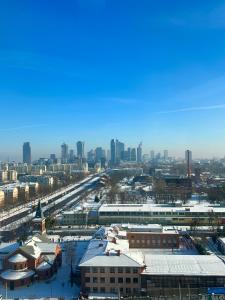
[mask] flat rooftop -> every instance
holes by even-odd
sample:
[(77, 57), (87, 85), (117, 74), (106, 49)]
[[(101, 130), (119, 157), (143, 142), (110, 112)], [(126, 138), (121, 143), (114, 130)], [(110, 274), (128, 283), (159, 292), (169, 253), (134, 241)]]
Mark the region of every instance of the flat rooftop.
[(99, 209), (99, 213), (104, 212), (157, 212), (180, 212), (178, 213), (185, 212), (194, 212), (199, 213), (204, 212), (208, 213), (213, 212), (218, 212), (225, 213), (225, 207), (216, 206), (212, 206), (205, 204), (198, 204), (175, 207), (173, 206), (165, 206), (154, 204), (103, 204)]
[(194, 276), (225, 276), (225, 266), (223, 262), (217, 256), (213, 255), (157, 255), (145, 254), (145, 260), (146, 268), (143, 274), (154, 275), (163, 275)]

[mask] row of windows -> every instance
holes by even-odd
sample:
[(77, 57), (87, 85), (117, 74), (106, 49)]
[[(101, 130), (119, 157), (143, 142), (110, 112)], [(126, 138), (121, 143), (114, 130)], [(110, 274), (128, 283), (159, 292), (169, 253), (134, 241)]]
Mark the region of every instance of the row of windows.
[(157, 239), (153, 238), (155, 239), (151, 239), (145, 240), (147, 239), (140, 240), (138, 239), (130, 240), (131, 244), (149, 244), (147, 245), (154, 244), (152, 245), (157, 244), (161, 245), (160, 244), (162, 243), (163, 244), (173, 244), (171, 243), (175, 244), (177, 243), (177, 239), (176, 238), (172, 239), (165, 239), (155, 238)]
[[(120, 267), (116, 268), (114, 267), (110, 267), (109, 270), (109, 273), (130, 273), (137, 274), (138, 272), (138, 268), (124, 268)], [(91, 268), (85, 268), (85, 272), (88, 273), (107, 273), (108, 271), (107, 272), (106, 268), (101, 268), (93, 267)]]
[[(98, 292), (103, 293), (107, 292), (114, 293), (118, 293), (118, 289), (116, 288), (111, 288), (108, 290), (104, 287), (99, 287), (101, 288), (95, 287), (91, 288), (87, 287), (86, 290), (87, 292), (100, 293)], [(139, 293), (139, 289), (137, 288), (126, 288), (120, 287), (122, 288), (119, 288), (120, 293), (123, 294), (137, 294)]]
[[(129, 283), (137, 284), (138, 282), (138, 278), (136, 277), (132, 278), (128, 277), (126, 278), (120, 277), (116, 278), (114, 277), (110, 277), (109, 279), (109, 283), (113, 284), (116, 283), (120, 283), (120, 284), (124, 283), (131, 284)], [(88, 283), (92, 282), (93, 283), (103, 283), (107, 282), (107, 279), (104, 277), (99, 277), (101, 278), (95, 277), (85, 277), (85, 282)]]

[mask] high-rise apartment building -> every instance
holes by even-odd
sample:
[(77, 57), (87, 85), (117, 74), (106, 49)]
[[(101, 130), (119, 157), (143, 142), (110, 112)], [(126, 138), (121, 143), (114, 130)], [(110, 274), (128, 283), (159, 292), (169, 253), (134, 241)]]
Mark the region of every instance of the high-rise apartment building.
[(63, 163), (67, 163), (68, 159), (68, 145), (64, 143), (61, 145), (61, 162)]
[(80, 141), (78, 141), (77, 144), (77, 157), (80, 159), (84, 158), (84, 142)]
[(28, 142), (24, 142), (23, 147), (23, 163), (31, 164), (31, 150), (30, 143)]

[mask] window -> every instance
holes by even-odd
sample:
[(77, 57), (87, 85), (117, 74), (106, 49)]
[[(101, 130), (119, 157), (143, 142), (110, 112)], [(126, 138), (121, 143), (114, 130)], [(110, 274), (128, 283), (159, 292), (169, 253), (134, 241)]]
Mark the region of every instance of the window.
[(127, 277), (129, 278), (126, 278), (126, 283), (131, 283), (131, 278)]
[(134, 277), (133, 279), (133, 283), (137, 284), (138, 282), (138, 278)]
[(115, 273), (115, 268), (113, 267), (110, 268), (110, 273)]
[(98, 292), (98, 288), (97, 287), (93, 287), (93, 292), (96, 293)]
[(85, 282), (88, 282), (86, 283), (90, 282), (90, 277), (85, 277)]
[(101, 283), (105, 283), (105, 277), (101, 277), (100, 280)]
[(100, 290), (101, 293), (105, 293), (105, 287), (101, 287)]
[(121, 277), (118, 278), (118, 283), (123, 283), (123, 278)]
[(126, 294), (130, 294), (131, 292), (131, 288), (126, 288)]
[(97, 273), (98, 271), (99, 270), (95, 267), (93, 267), (92, 270), (93, 273)]
[(97, 277), (93, 277), (93, 283), (98, 283), (98, 278)]
[(118, 273), (123, 273), (123, 268), (119, 267), (118, 269)]
[(130, 268), (126, 268), (126, 273), (131, 273)]
[(105, 269), (104, 268), (100, 268), (100, 273), (105, 273)]
[(115, 278), (114, 277), (110, 277), (110, 283), (115, 283)]
[(133, 273), (136, 274), (138, 273), (138, 268), (133, 268)]
[(111, 293), (115, 293), (116, 291), (116, 289), (115, 288), (111, 288), (110, 291)]

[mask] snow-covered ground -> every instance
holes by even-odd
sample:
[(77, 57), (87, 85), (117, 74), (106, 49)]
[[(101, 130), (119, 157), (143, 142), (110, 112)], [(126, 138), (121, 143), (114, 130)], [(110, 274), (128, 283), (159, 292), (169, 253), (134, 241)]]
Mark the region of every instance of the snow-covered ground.
[[(66, 242), (62, 245), (64, 249), (63, 254), (63, 263), (57, 274), (53, 275), (55, 276), (49, 280), (33, 284), (28, 287), (24, 287), (18, 288), (12, 291), (8, 289), (7, 294), (8, 299), (20, 298), (22, 299), (27, 298), (25, 299), (52, 297), (61, 297), (67, 300), (75, 298), (75, 299), (79, 296), (80, 288), (76, 285), (74, 283), (72, 287), (70, 281), (71, 259), (71, 255), (75, 254), (74, 255), (74, 265), (78, 264), (88, 244), (88, 241), (74, 241), (72, 242)], [(0, 294), (4, 298), (6, 294), (5, 288), (0, 284)], [(71, 253), (71, 250), (75, 250), (75, 251)]]

